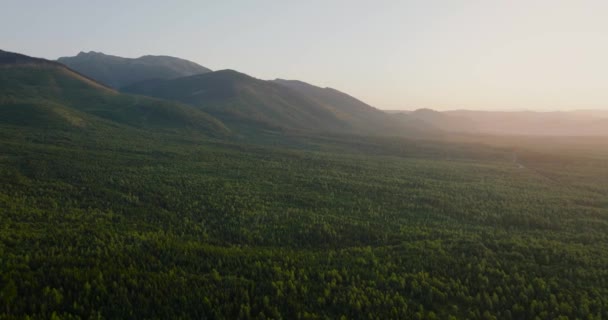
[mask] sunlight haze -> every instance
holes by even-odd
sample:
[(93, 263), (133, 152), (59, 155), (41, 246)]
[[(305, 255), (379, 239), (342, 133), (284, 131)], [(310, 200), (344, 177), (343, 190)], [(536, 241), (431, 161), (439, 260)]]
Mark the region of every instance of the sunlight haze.
[(0, 39), (3, 49), (51, 59), (75, 55), (81, 51), (99, 51), (117, 56), (136, 57), (147, 54), (176, 56), (194, 61), (213, 70), (234, 69), (262, 79), (296, 79), (346, 92), (380, 109), (405, 109), (430, 108), (438, 110), (465, 109), (496, 110), (542, 110), (608, 109), (608, 61), (608, 3), (604, 1), (254, 1), (104, 1), (93, 4), (80, 1), (26, 1), (4, 0), (2, 5), (13, 9), (0, 11)]

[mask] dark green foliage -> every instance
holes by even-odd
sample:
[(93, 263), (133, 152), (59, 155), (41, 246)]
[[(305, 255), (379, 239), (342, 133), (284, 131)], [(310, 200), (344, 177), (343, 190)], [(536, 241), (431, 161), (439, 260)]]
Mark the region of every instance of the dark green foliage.
[[(569, 162), (567, 156), (550, 160), (521, 149), (519, 159), (526, 169), (512, 162), (510, 152), (464, 145), (436, 154), (442, 144), (430, 142), (348, 141), (347, 137), (308, 138), (308, 149), (314, 144), (325, 152), (278, 149), (119, 129), (88, 136), (62, 131), (37, 130), (5, 125), (0, 132), (0, 270), (1, 313), (7, 317), (68, 318), (366, 318), (499, 318), (503, 319), (607, 318), (608, 270), (606, 179), (608, 171), (602, 159)], [(387, 156), (374, 156), (384, 143)], [(575, 164), (593, 160), (593, 166)], [(356, 146), (375, 146), (373, 150)]]

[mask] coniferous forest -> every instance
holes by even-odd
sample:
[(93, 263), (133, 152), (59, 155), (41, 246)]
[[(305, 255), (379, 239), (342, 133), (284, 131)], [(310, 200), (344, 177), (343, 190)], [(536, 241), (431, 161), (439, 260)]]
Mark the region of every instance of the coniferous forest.
[(600, 319), (608, 316), (608, 263), (606, 201), (608, 167), (604, 159), (573, 159), (525, 153), (518, 155), (523, 168), (495, 150), (453, 149), (453, 159), (433, 153), (429, 146), (403, 145), (403, 149), (380, 156), (359, 152), (285, 149), (141, 134), (81, 138), (72, 132), (24, 131), (4, 128), (1, 135), (0, 253), (2, 312), (4, 318), (221, 318), (284, 319), (307, 318), (401, 318)]

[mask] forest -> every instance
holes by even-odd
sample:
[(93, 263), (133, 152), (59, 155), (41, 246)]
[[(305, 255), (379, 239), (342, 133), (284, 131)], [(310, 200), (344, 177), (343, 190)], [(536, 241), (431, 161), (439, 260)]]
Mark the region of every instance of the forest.
[(563, 144), (551, 148), (551, 141), (485, 139), (465, 137), (450, 142), (329, 135), (258, 136), (256, 145), (244, 139), (225, 140), (134, 129), (98, 130), (84, 133), (77, 128), (57, 129), (3, 125), (0, 138), (0, 319), (539, 319), (608, 319), (608, 153), (595, 145)]

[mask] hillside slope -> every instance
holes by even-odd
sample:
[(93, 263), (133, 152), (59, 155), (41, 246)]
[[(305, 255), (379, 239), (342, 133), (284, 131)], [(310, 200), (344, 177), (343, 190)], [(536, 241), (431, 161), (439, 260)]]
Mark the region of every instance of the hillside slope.
[(407, 117), (400, 119), (395, 119), (388, 117), (386, 113), (373, 107), (358, 99), (347, 94), (332, 88), (322, 88), (297, 80), (292, 80), (276, 79), (274, 82), (291, 89), (305, 96), (316, 104), (330, 110), (341, 118), (346, 120), (352, 127), (364, 129), (362, 132), (383, 135), (404, 135), (424, 132), (428, 134), (432, 129), (430, 125), (410, 122)]
[(170, 80), (153, 80), (140, 83), (124, 88), (124, 91), (187, 103), (198, 107), (207, 112), (236, 127), (243, 126), (251, 126), (275, 129), (333, 133), (344, 133), (366, 135), (406, 135), (433, 131), (428, 127), (407, 126), (382, 112), (352, 97), (332, 89), (324, 89), (303, 83), (297, 83), (285, 81), (265, 81), (231, 70), (223, 70), (204, 74)]
[(199, 110), (183, 104), (150, 98), (122, 94), (82, 75), (58, 63), (4, 51), (0, 52), (0, 124), (5, 124), (35, 127), (78, 128), (90, 128), (123, 125), (145, 129), (180, 130), (193, 130), (215, 136), (228, 134), (226, 127), (219, 121)]

